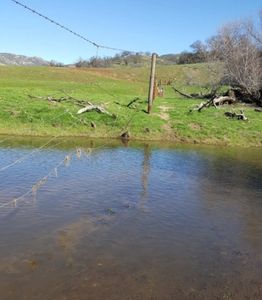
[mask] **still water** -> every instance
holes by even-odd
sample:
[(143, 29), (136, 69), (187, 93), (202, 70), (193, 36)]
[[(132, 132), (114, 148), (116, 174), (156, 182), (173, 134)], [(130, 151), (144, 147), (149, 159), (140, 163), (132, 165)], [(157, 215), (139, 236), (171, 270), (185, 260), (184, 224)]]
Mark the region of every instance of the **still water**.
[(117, 142), (76, 140), (72, 141), (54, 141), (41, 148), (48, 140), (1, 138), (0, 144), (0, 300), (37, 300), (150, 299), (160, 300), (207, 299), (262, 299), (262, 149), (242, 149), (141, 144), (123, 145)]

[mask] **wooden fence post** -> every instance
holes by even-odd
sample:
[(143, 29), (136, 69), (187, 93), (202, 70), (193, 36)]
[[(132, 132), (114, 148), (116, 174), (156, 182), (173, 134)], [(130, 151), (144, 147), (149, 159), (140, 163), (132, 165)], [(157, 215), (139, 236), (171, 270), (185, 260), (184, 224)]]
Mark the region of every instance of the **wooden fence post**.
[(154, 92), (155, 78), (155, 72), (156, 62), (157, 54), (155, 53), (152, 54), (151, 63), (151, 69), (149, 85), (148, 102), (148, 114), (150, 114), (152, 107), (153, 100), (154, 96)]
[(158, 94), (157, 90), (158, 90), (157, 78), (155, 76), (154, 85), (153, 100), (154, 101)]

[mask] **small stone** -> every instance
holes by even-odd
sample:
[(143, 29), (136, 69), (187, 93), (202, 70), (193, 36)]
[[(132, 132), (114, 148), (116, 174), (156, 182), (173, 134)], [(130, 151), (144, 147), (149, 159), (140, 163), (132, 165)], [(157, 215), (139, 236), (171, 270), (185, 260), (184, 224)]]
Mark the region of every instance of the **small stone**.
[(130, 137), (130, 135), (128, 131), (125, 132), (121, 134), (121, 138), (124, 139), (128, 140)]

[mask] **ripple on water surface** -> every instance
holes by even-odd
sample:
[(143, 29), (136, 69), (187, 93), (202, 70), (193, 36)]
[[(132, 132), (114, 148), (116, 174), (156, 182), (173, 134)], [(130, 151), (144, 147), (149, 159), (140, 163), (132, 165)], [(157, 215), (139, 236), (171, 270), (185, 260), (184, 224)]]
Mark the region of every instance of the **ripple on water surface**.
[[(259, 150), (243, 150), (196, 147), (158, 147), (154, 145), (141, 145), (129, 146), (96, 144), (87, 142), (82, 144), (66, 143), (35, 151), (44, 141), (38, 142), (32, 141), (19, 145), (11, 139), (0, 145), (0, 169), (10, 165), (7, 169), (0, 171), (0, 295), (3, 300), (79, 299), (114, 299), (262, 299), (262, 194), (261, 177), (262, 173), (261, 156)], [(16, 160), (22, 160), (13, 165)]]

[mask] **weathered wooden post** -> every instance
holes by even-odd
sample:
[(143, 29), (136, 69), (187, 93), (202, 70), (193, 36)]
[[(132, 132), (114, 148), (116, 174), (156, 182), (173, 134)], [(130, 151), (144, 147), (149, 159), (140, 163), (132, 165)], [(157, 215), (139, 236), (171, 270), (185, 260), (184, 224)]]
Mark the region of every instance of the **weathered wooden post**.
[(149, 85), (148, 102), (148, 114), (150, 114), (152, 107), (153, 100), (154, 96), (154, 92), (155, 78), (155, 72), (156, 62), (157, 54), (155, 53), (152, 54), (151, 63), (151, 69)]
[(158, 90), (157, 78), (155, 76), (154, 85), (153, 98), (153, 102), (158, 94), (157, 90)]

